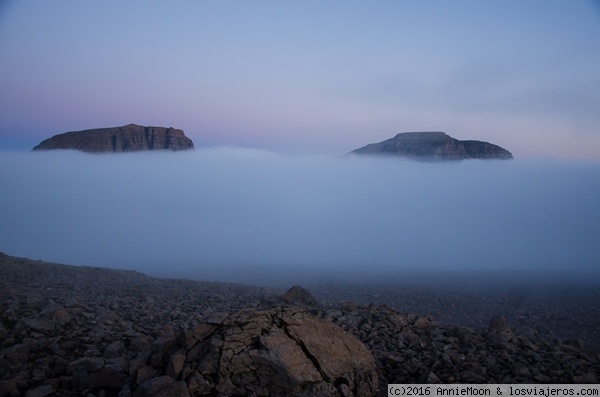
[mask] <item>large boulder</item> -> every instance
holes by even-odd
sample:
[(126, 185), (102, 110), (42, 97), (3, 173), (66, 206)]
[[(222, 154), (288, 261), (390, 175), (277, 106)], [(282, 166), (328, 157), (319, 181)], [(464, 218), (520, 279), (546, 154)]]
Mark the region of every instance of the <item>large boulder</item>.
[(471, 159), (513, 159), (512, 154), (499, 146), (486, 142), (471, 140), (458, 140), (442, 132), (407, 132), (398, 134), (393, 138), (377, 143), (370, 144), (349, 153), (359, 155), (383, 155), (403, 157), (415, 160), (434, 161), (441, 161)]
[(377, 378), (373, 356), (361, 342), (332, 323), (314, 316), (299, 308), (276, 308), (262, 311), (242, 311), (223, 316), (214, 316), (215, 322), (203, 323), (181, 334), (176, 345), (163, 352), (161, 373), (171, 376), (173, 380), (185, 382), (191, 395), (216, 395), (239, 396), (254, 395), (277, 396), (371, 396), (377, 393)]
[(298, 285), (293, 285), (286, 293), (282, 295), (282, 299), (286, 302), (290, 304), (309, 306), (316, 306), (317, 302), (316, 300), (309, 291)]
[(193, 142), (187, 138), (182, 130), (172, 128), (145, 126), (131, 124), (120, 127), (103, 128), (69, 132), (56, 135), (43, 141), (32, 150), (73, 149), (88, 152), (127, 152), (157, 150), (168, 150), (175, 151), (193, 149)]

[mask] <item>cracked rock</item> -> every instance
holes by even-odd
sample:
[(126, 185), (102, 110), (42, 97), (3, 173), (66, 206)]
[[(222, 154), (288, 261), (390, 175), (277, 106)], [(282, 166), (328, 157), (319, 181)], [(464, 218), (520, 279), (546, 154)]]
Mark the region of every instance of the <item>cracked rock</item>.
[[(160, 372), (175, 376), (180, 373), (179, 368), (189, 367), (185, 381), (189, 389), (203, 393), (219, 393), (230, 396), (260, 395), (281, 396), (297, 396), (317, 393), (323, 396), (365, 396), (376, 395), (377, 379), (374, 360), (370, 352), (362, 343), (333, 324), (297, 308), (275, 308), (263, 311), (242, 311), (231, 314), (212, 327), (198, 326), (183, 333), (178, 339), (181, 347), (188, 350), (179, 350), (162, 361), (170, 363)], [(192, 347), (190, 341), (197, 341)]]

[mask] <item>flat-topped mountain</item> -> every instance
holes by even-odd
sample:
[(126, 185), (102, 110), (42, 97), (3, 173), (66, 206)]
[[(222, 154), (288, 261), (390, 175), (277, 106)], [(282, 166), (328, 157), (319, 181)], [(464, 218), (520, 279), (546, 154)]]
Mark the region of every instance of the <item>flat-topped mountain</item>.
[(433, 161), (453, 161), (467, 159), (513, 159), (512, 154), (501, 147), (491, 143), (474, 140), (459, 140), (452, 137), (443, 132), (403, 132), (390, 139), (377, 143), (370, 144), (350, 152), (350, 154), (367, 155), (387, 155), (403, 157), (416, 160)]
[(43, 141), (32, 150), (73, 149), (88, 152), (127, 152), (157, 150), (168, 150), (175, 151), (193, 149), (193, 143), (180, 129), (150, 126), (142, 126), (134, 124), (130, 124), (120, 127), (102, 128), (68, 132), (56, 135)]

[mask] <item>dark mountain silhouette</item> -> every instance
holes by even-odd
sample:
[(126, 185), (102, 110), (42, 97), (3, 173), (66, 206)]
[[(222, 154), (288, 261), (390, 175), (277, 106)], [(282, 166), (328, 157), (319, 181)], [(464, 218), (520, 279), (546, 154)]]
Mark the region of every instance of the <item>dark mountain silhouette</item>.
[(467, 159), (513, 159), (513, 154), (499, 146), (486, 142), (471, 140), (459, 140), (451, 137), (443, 132), (406, 132), (398, 134), (393, 138), (377, 143), (370, 144), (349, 153), (360, 155), (386, 155), (403, 157), (417, 160), (432, 161), (453, 161)]
[(45, 140), (32, 149), (35, 150), (72, 149), (88, 152), (127, 152), (157, 150), (170, 150), (174, 151), (191, 149), (195, 148), (192, 141), (186, 137), (183, 131), (175, 128), (155, 127), (151, 126), (147, 127), (129, 123), (127, 126), (95, 129), (62, 133)]

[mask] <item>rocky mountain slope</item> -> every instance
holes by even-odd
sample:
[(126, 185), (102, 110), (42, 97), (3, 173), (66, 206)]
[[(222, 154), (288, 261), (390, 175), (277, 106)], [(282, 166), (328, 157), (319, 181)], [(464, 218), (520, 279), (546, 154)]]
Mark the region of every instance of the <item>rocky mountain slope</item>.
[(120, 127), (103, 128), (69, 132), (56, 135), (43, 141), (32, 150), (73, 149), (88, 152), (127, 152), (157, 150), (168, 150), (175, 151), (193, 149), (193, 142), (187, 138), (182, 130), (172, 128), (145, 126), (131, 124)]
[[(282, 296), (282, 290), (241, 285), (152, 278), (137, 272), (52, 264), (0, 254), (0, 396), (115, 396), (119, 397), (245, 395), (284, 396), (314, 395), (335, 397), (387, 395), (386, 383), (598, 383), (600, 375), (600, 354), (586, 349), (580, 340), (548, 339), (534, 333), (517, 333), (503, 317), (492, 316), (488, 327), (480, 329), (436, 322), (430, 315), (398, 311), (388, 306), (360, 306), (350, 302), (334, 304), (317, 303), (308, 291), (295, 287)], [(329, 299), (342, 300), (346, 295), (330, 289)]]
[(368, 145), (350, 152), (350, 154), (363, 155), (385, 155), (403, 157), (416, 160), (433, 161), (453, 161), (467, 159), (513, 159), (512, 154), (499, 146), (490, 143), (473, 140), (459, 140), (451, 137), (443, 132), (406, 132), (398, 134), (393, 138), (381, 142)]

